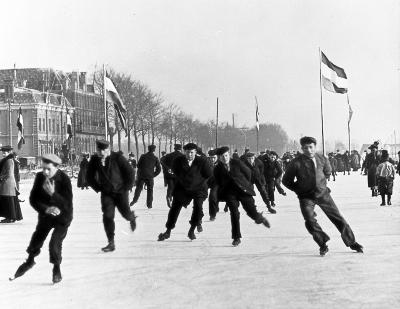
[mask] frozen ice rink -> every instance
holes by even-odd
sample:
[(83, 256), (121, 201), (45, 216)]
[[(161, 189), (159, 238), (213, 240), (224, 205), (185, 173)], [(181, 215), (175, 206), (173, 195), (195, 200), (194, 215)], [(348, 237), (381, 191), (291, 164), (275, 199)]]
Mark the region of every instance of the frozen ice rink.
[[(74, 180), (74, 220), (64, 243), (62, 271), (63, 281), (57, 285), (51, 284), (51, 267), (49, 263), (47, 240), (35, 267), (23, 277), (11, 282), (7, 280), (26, 257), (25, 251), (36, 223), (36, 214), (27, 202), (32, 180), (22, 182), (23, 221), (12, 225), (0, 225), (0, 308), (286, 308), (400, 308), (400, 185), (397, 178), (394, 189), (393, 206), (380, 207), (380, 198), (372, 198), (366, 184), (367, 178), (356, 173), (349, 176), (339, 176), (336, 183), (330, 182), (333, 197), (342, 213), (353, 229), (357, 239), (365, 248), (365, 254), (358, 254), (345, 247), (337, 231), (317, 207), (318, 219), (321, 225), (331, 237), (329, 253), (321, 259), (318, 248), (305, 228), (296, 197), (290, 192), (287, 197), (277, 196), (277, 215), (267, 215), (272, 226), (270, 230), (255, 224), (241, 210), (242, 244), (235, 248), (231, 246), (229, 214), (220, 211), (215, 222), (209, 222), (207, 201), (204, 208), (203, 233), (197, 235), (197, 240), (191, 242), (187, 237), (191, 209), (183, 210), (170, 239), (161, 243), (157, 241), (158, 233), (163, 232), (168, 210), (165, 201), (165, 192), (161, 177), (156, 178), (154, 208), (149, 210), (145, 206), (145, 193), (134, 208), (138, 217), (138, 228), (133, 234), (130, 230), (129, 224), (116, 214), (116, 252), (104, 253), (99, 249), (107, 243), (103, 229), (99, 196), (91, 190), (79, 191)], [(263, 211), (261, 199), (257, 195), (256, 202)]]

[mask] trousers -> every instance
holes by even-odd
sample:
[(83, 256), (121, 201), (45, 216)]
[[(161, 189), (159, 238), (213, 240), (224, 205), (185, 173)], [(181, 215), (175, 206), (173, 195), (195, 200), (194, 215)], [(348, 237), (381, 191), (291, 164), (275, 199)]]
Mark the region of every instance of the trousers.
[(209, 195), (209, 199), (208, 197), (209, 203), (209, 213), (210, 217), (215, 217), (218, 211), (219, 211), (219, 208), (218, 203), (219, 205), (217, 194), (218, 188), (217, 186), (213, 186), (210, 188)]
[(145, 184), (146, 184), (147, 190), (147, 198), (146, 203), (147, 207), (151, 208), (152, 206), (153, 199), (153, 195), (154, 179), (146, 179), (138, 178), (136, 185), (136, 187), (133, 200), (136, 203), (138, 200)]
[(173, 199), (172, 205), (169, 211), (166, 226), (166, 228), (171, 230), (174, 229), (182, 207), (187, 207), (193, 199), (193, 209), (191, 218), (189, 222), (192, 227), (194, 227), (200, 224), (204, 215), (203, 212), (203, 203), (205, 199), (203, 198), (188, 195), (184, 198), (180, 197), (179, 198), (175, 197)]

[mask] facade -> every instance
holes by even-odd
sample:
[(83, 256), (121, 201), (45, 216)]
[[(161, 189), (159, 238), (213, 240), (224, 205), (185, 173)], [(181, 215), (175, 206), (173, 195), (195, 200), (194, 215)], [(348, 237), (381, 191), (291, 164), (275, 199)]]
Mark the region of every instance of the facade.
[(92, 152), (96, 150), (95, 140), (104, 137), (104, 108), (102, 96), (94, 92), (94, 86), (87, 84), (85, 72), (76, 72), (66, 73), (48, 68), (29, 68), (27, 69), (14, 69), (0, 70), (0, 144), (9, 144), (8, 121), (9, 114), (8, 109), (11, 101), (12, 117), (11, 123), (14, 149), (17, 144), (17, 129), (16, 125), (19, 107), (21, 106), (24, 122), (25, 145), (19, 152), (21, 156), (39, 156), (46, 152), (56, 152), (61, 150), (62, 146), (66, 141), (66, 116), (67, 108), (71, 116), (73, 137), (69, 142), (67, 147), (78, 154), (85, 152)]

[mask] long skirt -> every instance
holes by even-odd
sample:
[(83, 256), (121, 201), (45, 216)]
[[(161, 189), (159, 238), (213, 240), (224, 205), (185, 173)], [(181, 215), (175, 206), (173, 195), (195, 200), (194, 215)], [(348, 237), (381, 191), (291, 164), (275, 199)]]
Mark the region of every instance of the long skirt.
[(368, 187), (371, 188), (377, 186), (376, 171), (376, 165), (372, 165), (368, 170)]
[(18, 200), (18, 196), (0, 196), (0, 217), (3, 217), (7, 219), (19, 221), (23, 219), (20, 205)]

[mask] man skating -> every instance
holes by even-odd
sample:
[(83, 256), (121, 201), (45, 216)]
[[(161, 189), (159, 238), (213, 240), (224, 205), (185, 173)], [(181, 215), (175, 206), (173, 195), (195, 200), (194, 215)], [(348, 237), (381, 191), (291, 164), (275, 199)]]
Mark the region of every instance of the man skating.
[(154, 178), (160, 174), (161, 168), (160, 161), (154, 153), (156, 149), (156, 145), (149, 145), (147, 153), (142, 155), (139, 160), (137, 166), (138, 167), (136, 188), (133, 199), (130, 204), (132, 207), (138, 200), (145, 184), (146, 184), (147, 194), (146, 204), (148, 209), (152, 208), (153, 196)]
[[(209, 193), (208, 199), (209, 203), (209, 209), (210, 221), (214, 221), (216, 219), (216, 215), (219, 211), (219, 203), (217, 194), (218, 188), (216, 184), (214, 176), (212, 175), (207, 181), (208, 186), (210, 190)], [(218, 157), (215, 149), (213, 149), (208, 151), (208, 157), (211, 164), (212, 171), (214, 169), (218, 162)]]
[(166, 232), (159, 234), (158, 240), (163, 241), (170, 237), (171, 230), (175, 228), (175, 225), (182, 207), (187, 207), (193, 200), (193, 210), (190, 222), (190, 228), (188, 234), (189, 239), (192, 240), (196, 239), (194, 232), (197, 226), (198, 232), (202, 232), (201, 222), (203, 215), (203, 210), (202, 206), (204, 201), (207, 197), (208, 190), (207, 185), (207, 180), (212, 174), (211, 166), (207, 158), (201, 156), (197, 156), (197, 145), (193, 143), (189, 143), (184, 146), (185, 155), (177, 157), (174, 161), (172, 167), (172, 171), (176, 178), (175, 186), (172, 193), (173, 199), (171, 207), (169, 211), (166, 227)]
[(27, 249), (28, 257), (25, 263), (20, 266), (14, 275), (14, 279), (23, 275), (27, 271), (35, 265), (35, 257), (39, 255), (44, 242), (51, 230), (53, 231), (49, 244), (50, 261), (53, 265), (53, 283), (59, 283), (62, 279), (60, 266), (62, 261), (62, 243), (66, 236), (73, 217), (73, 196), (71, 183), (69, 177), (57, 167), (61, 164), (61, 159), (57, 156), (53, 154), (47, 154), (42, 157), (42, 165), (43, 171), (38, 173), (35, 178), (34, 184), (30, 194), (30, 204), (38, 213), (38, 222), (35, 231), (32, 236), (30, 243)]
[(312, 137), (301, 137), (300, 142), (302, 148), (303, 154), (295, 158), (288, 166), (283, 178), (283, 184), (289, 189), (295, 192), (299, 198), (301, 211), (305, 221), (306, 228), (320, 248), (320, 255), (323, 256), (328, 252), (328, 247), (326, 243), (330, 240), (329, 236), (324, 232), (316, 220), (315, 205), (319, 205), (329, 219), (336, 227), (340, 232), (345, 245), (358, 252), (363, 253), (363, 247), (355, 241), (354, 235), (349, 225), (341, 215), (330, 194), (330, 190), (327, 186), (327, 179), (331, 173), (331, 168), (328, 159), (323, 156), (316, 153), (316, 139)]
[(231, 159), (230, 156), (229, 148), (225, 146), (217, 149), (217, 154), (219, 157), (219, 161), (217, 165), (214, 169), (214, 175), (216, 183), (218, 187), (218, 201), (225, 201), (229, 209), (231, 219), (233, 246), (238, 246), (241, 242), (240, 222), (239, 203), (241, 203), (248, 216), (255, 221), (256, 224), (262, 224), (268, 228), (270, 227), (268, 220), (262, 216), (262, 213), (257, 212), (254, 199), (255, 194), (251, 180), (251, 171), (242, 160)]
[(110, 252), (115, 250), (115, 243), (114, 239), (115, 233), (115, 224), (114, 220), (115, 214), (115, 208), (117, 208), (122, 216), (130, 222), (132, 232), (136, 229), (136, 218), (134, 212), (130, 210), (129, 203), (129, 192), (132, 188), (134, 179), (132, 166), (128, 162), (121, 153), (110, 151), (109, 146), (109, 142), (105, 140), (97, 140), (97, 153), (91, 157), (88, 168), (87, 179), (90, 186), (97, 192), (101, 192), (101, 201), (103, 216), (103, 221), (104, 227), (108, 241), (108, 245), (101, 249), (105, 252)]

